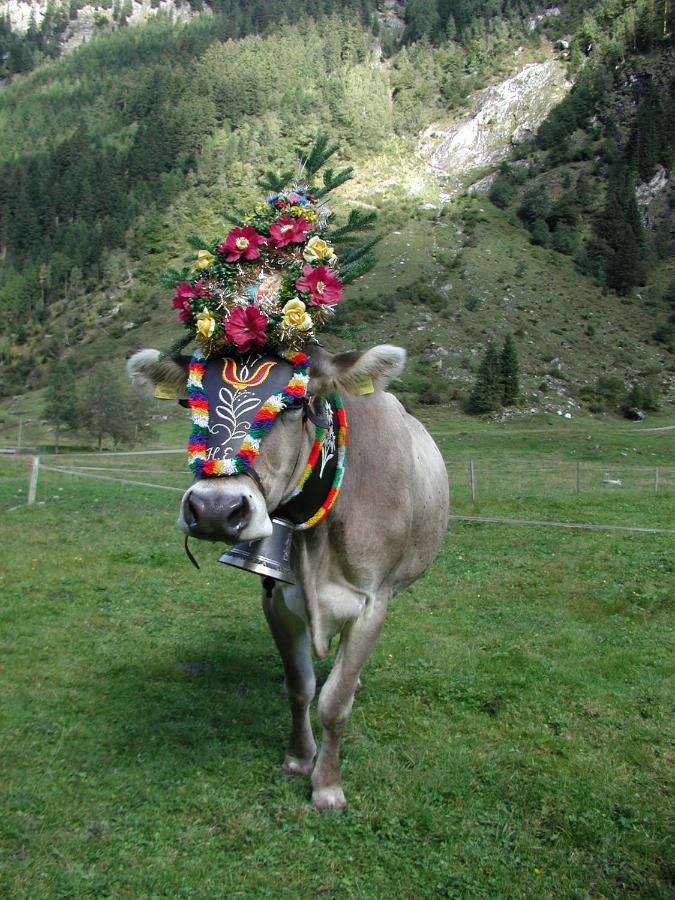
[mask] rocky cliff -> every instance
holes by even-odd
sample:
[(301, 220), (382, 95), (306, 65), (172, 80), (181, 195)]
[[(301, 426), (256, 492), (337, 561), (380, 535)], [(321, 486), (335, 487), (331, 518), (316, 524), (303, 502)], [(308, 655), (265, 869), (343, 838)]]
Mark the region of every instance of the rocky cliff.
[(450, 185), (459, 188), (473, 172), (496, 165), (507, 156), (512, 146), (535, 132), (552, 107), (560, 101), (571, 87), (571, 82), (567, 81), (564, 62), (555, 58), (544, 62), (528, 64), (510, 78), (476, 93), (470, 99), (471, 112), (466, 117), (445, 127), (434, 125), (425, 130), (421, 136), (418, 152), (436, 174), (450, 177)]

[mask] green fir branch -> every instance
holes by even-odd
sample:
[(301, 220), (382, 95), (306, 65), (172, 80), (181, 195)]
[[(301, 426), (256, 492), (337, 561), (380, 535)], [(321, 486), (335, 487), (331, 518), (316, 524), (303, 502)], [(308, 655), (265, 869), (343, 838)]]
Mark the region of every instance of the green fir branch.
[(187, 236), (187, 242), (193, 249), (198, 250), (207, 250), (207, 251), (211, 249), (210, 245), (197, 235), (195, 234), (191, 234)]
[(347, 223), (341, 227), (336, 229), (328, 234), (327, 239), (334, 242), (339, 242), (353, 239), (354, 232), (369, 230), (373, 228), (377, 218), (377, 211), (364, 212), (356, 209), (350, 210)]
[(303, 168), (306, 179), (310, 183), (315, 174), (324, 166), (328, 159), (336, 153), (339, 148), (338, 144), (328, 145), (328, 138), (326, 134), (319, 134), (309, 152), (298, 148), (298, 156), (300, 163)]
[(324, 187), (317, 190), (314, 193), (317, 198), (323, 197), (353, 177), (353, 167), (350, 166), (335, 174), (332, 168), (327, 169), (323, 175)]
[(340, 279), (344, 284), (348, 284), (357, 278), (365, 274), (373, 269), (377, 262), (375, 254), (367, 252), (357, 260), (345, 266), (340, 268)]
[(340, 263), (341, 267), (346, 267), (350, 265), (363, 257), (371, 251), (382, 239), (382, 235), (377, 235), (362, 245), (357, 247), (346, 249), (340, 254)]
[(221, 214), (225, 221), (234, 225), (240, 226), (245, 217), (248, 213), (248, 211), (237, 207), (233, 211), (225, 210), (221, 210)]
[(265, 172), (264, 176), (257, 180), (257, 185), (266, 190), (273, 193), (281, 193), (293, 177), (293, 169), (276, 175), (272, 170)]
[(172, 289), (180, 282), (186, 280), (189, 271), (185, 268), (178, 270), (174, 268), (169, 268), (160, 274), (159, 279), (159, 284), (163, 287), (170, 289)]

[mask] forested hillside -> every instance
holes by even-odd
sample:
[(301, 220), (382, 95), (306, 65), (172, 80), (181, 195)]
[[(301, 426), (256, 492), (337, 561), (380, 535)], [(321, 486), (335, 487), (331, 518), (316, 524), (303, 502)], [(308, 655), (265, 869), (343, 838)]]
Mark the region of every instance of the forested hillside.
[[(45, 385), (50, 365), (65, 358), (81, 369), (146, 342), (169, 346), (173, 319), (158, 275), (189, 252), (184, 236), (194, 231), (215, 237), (225, 228), (221, 211), (256, 199), (255, 177), (265, 169), (287, 167), (297, 145), (308, 145), (319, 131), (328, 131), (360, 174), (339, 200), (379, 208), (384, 239), (381, 266), (353, 289), (327, 340), (339, 345), (383, 338), (407, 342), (414, 358), (402, 390), (412, 399), (442, 403), (468, 392), (487, 341), (514, 333), (529, 398), (536, 387), (591, 398), (605, 352), (627, 384), (638, 379), (655, 381), (662, 400), (672, 374), (669, 275), (670, 169), (673, 151), (671, 13), (666, 3), (563, 4), (554, 14), (531, 3), (412, 0), (405, 3), (218, 0), (189, 22), (174, 24), (165, 15), (133, 28), (109, 5), (110, 20), (91, 41), (64, 56), (51, 26), (59, 6), (23, 35), (4, 24), (6, 83), (0, 95), (0, 303), (3, 313), (0, 335), (1, 389), (5, 394)], [(576, 87), (530, 140), (520, 141), (489, 187), (491, 200), (473, 200), (458, 194), (442, 205), (443, 184), (415, 153), (422, 129), (470, 114), (472, 92), (558, 51)], [(558, 367), (545, 326), (569, 319), (570, 345), (564, 378), (546, 375)], [(651, 183), (659, 175), (663, 187), (638, 210), (634, 185)], [(641, 363), (615, 353), (622, 323)], [(542, 286), (540, 272), (555, 272), (565, 283)], [(19, 46), (32, 57), (23, 67), (10, 63)]]

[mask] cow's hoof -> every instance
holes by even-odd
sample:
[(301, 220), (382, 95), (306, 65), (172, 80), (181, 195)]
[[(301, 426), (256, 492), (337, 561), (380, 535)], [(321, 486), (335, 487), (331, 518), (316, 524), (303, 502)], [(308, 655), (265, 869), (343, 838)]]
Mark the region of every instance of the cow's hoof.
[(310, 774), (313, 768), (314, 762), (314, 758), (303, 759), (287, 755), (284, 760), (282, 766), (284, 774), (291, 776), (306, 776)]
[(347, 804), (342, 788), (338, 787), (315, 788), (312, 795), (312, 802), (315, 808), (322, 811), (335, 810), (341, 810), (345, 808)]

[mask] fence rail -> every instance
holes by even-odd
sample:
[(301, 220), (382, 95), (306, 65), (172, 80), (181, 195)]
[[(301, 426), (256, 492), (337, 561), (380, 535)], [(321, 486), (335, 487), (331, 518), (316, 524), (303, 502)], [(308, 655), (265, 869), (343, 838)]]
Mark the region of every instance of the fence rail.
[[(670, 534), (675, 532), (666, 528), (648, 528), (641, 525), (602, 525), (556, 522), (541, 518), (541, 508), (546, 500), (550, 510), (557, 508), (550, 502), (563, 495), (587, 498), (591, 506), (601, 496), (632, 497), (675, 493), (675, 468), (666, 466), (618, 465), (589, 461), (528, 460), (510, 457), (502, 460), (471, 459), (447, 464), (452, 498), (452, 519), (478, 522), (520, 525), (554, 525), (559, 527), (604, 528)], [(182, 493), (190, 480), (184, 465), (176, 468), (167, 456), (186, 453), (183, 448), (158, 450), (126, 451), (115, 453), (79, 453), (43, 456), (18, 454), (2, 458), (30, 470), (12, 481), (28, 478), (27, 503), (33, 505), (38, 495), (41, 471), (59, 476), (101, 480), (131, 487)], [(145, 463), (155, 456), (158, 465), (134, 466), (131, 457), (140, 456)], [(136, 475), (150, 476), (147, 481), (131, 477)], [(90, 464), (92, 455), (96, 458), (97, 465)], [(175, 479), (180, 479), (181, 486), (176, 486)], [(159, 483), (166, 479), (175, 483)]]
[(502, 462), (471, 460), (466, 463), (449, 462), (447, 466), (454, 498), (470, 499), (474, 503), (482, 499), (520, 495), (524, 497), (535, 495), (548, 496), (558, 493), (572, 494), (605, 493), (613, 491), (622, 494), (633, 492), (646, 493), (657, 493), (675, 490), (675, 468), (659, 466), (615, 465), (600, 462), (574, 461), (568, 463), (551, 461), (537, 462), (510, 459)]

